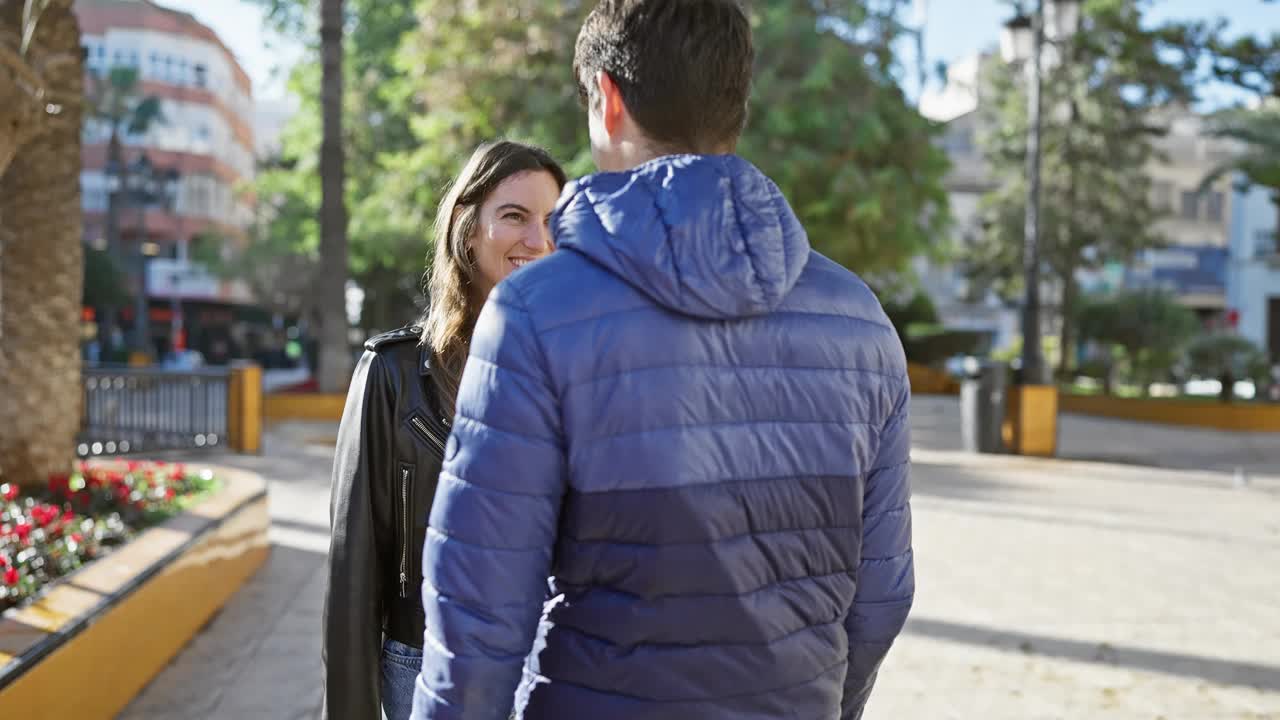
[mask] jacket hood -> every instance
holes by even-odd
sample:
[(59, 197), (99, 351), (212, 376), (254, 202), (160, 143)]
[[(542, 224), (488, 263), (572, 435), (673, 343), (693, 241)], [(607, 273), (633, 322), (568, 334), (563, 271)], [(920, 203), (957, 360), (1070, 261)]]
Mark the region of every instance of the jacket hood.
[(567, 186), (551, 221), (557, 245), (584, 254), (670, 310), (701, 318), (726, 319), (763, 314), (776, 308), (795, 285), (807, 261), (810, 246), (806, 234), (776, 185), (752, 164), (734, 155), (684, 155), (662, 157), (626, 172), (594, 174)]

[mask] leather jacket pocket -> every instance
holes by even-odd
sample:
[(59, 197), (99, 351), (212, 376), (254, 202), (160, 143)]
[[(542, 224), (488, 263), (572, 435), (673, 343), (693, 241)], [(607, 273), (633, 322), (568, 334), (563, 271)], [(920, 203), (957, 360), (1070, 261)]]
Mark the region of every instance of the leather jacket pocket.
[[(444, 458), (445, 442), (449, 432), (448, 428), (438, 428), (434, 426), (425, 414), (419, 411), (415, 411), (408, 417), (408, 426), (414, 435), (435, 453), (437, 457)], [(440, 437), (443, 432), (444, 437)]]
[(401, 598), (409, 597), (410, 582), (416, 577), (413, 550), (414, 497), (416, 474), (416, 465), (402, 462), (398, 464), (396, 481), (394, 485), (397, 532), (397, 537), (399, 548), (399, 585)]

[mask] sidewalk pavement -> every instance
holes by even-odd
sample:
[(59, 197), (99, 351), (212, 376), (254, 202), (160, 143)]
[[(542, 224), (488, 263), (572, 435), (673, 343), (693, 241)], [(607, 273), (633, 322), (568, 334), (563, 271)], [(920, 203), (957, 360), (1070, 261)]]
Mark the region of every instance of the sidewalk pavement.
[[(954, 399), (922, 398), (914, 402), (914, 511), (918, 594), (913, 616), (882, 670), (864, 720), (1280, 719), (1280, 497), (1280, 452), (1271, 438), (1160, 429), (1066, 416), (1061, 445), (1068, 456), (1195, 467), (1230, 471), (1243, 457), (1255, 480), (1237, 488), (1229, 474), (999, 456), (974, 456), (959, 452), (958, 407)], [(263, 457), (220, 456), (214, 461), (259, 471), (272, 480), (273, 553), (268, 565), (121, 716), (127, 720), (158, 718), (313, 718), (318, 712), (320, 692), (319, 632), (327, 526), (328, 474), (334, 425), (294, 424), (273, 428)]]
[(119, 717), (123, 720), (181, 719), (252, 720), (299, 720), (319, 717), (321, 697), (320, 625), (325, 584), (324, 563), (328, 548), (328, 493), (336, 423), (296, 423), (267, 432), (261, 457), (230, 454), (194, 455), (186, 459), (191, 464), (208, 463), (247, 469), (261, 474), (269, 483), (271, 554), (265, 566)]

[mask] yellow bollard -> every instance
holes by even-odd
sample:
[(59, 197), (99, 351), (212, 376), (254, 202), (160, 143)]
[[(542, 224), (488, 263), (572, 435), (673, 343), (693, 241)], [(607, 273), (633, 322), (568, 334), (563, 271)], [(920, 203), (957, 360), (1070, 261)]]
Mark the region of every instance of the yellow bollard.
[(232, 364), (228, 387), (228, 438), (231, 449), (237, 452), (249, 454), (259, 453), (261, 448), (263, 401), (261, 367), (251, 362), (237, 362)]
[(1006, 409), (1006, 418), (1002, 429), (1006, 447), (1014, 454), (1030, 456), (1055, 457), (1057, 444), (1058, 388), (1052, 385), (1014, 385), (1009, 388)]

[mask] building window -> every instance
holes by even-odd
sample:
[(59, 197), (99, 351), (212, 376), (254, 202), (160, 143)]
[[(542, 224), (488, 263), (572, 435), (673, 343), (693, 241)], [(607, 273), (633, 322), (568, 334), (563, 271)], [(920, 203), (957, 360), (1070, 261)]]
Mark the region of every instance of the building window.
[(208, 83), (207, 74), (207, 68), (202, 64), (197, 64), (193, 66), (194, 76), (194, 83), (197, 88), (206, 88)]
[(1224, 195), (1220, 192), (1212, 192), (1207, 194), (1207, 204), (1206, 211), (1207, 219), (1211, 222), (1221, 222), (1223, 218)]
[(1199, 193), (1192, 191), (1183, 191), (1181, 194), (1181, 218), (1188, 220), (1198, 220)]
[(1278, 240), (1277, 233), (1269, 230), (1259, 230), (1255, 232), (1254, 240), (1255, 256), (1268, 256), (1276, 254), (1280, 251), (1280, 240)]

